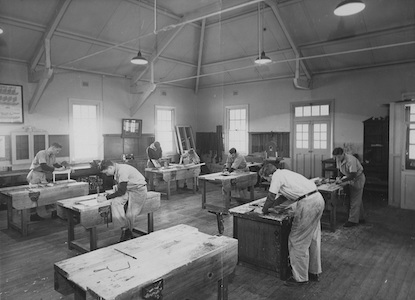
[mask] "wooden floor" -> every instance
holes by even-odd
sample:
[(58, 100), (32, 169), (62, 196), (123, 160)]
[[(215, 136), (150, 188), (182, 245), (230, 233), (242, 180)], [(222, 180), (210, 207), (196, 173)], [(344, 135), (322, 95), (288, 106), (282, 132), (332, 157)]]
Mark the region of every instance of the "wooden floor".
[[(415, 212), (389, 207), (381, 196), (365, 196), (365, 204), (368, 216), (366, 224), (352, 228), (342, 228), (341, 224), (346, 220), (345, 209), (340, 205), (338, 228), (335, 233), (323, 228), (322, 241), (322, 261), (323, 271), (320, 282), (314, 282), (302, 287), (285, 287), (281, 280), (269, 274), (239, 265), (230, 279), (229, 299), (239, 300), (270, 299), (386, 299), (415, 299)], [(37, 299), (73, 299), (73, 296), (63, 296), (54, 291), (53, 263), (79, 254), (74, 250), (67, 250), (67, 240), (66, 221), (59, 219), (48, 219), (31, 225), (29, 236), (23, 238), (13, 230), (7, 228), (5, 210), (0, 213), (0, 240), (1, 244), (0, 273), (0, 299), (32, 300)], [(155, 231), (183, 223), (196, 227), (202, 232), (210, 234), (219, 234), (215, 215), (201, 209), (201, 193), (195, 195), (190, 191), (174, 191), (170, 200), (162, 200), (162, 209), (155, 214)], [(216, 287), (207, 287), (193, 299), (216, 299)], [(209, 185), (208, 202), (220, 198), (219, 187)], [(232, 217), (228, 215), (225, 218), (225, 236), (232, 236)], [(266, 191), (257, 189), (255, 193), (255, 199), (265, 196)], [(78, 227), (76, 234), (83, 234), (85, 229)]]

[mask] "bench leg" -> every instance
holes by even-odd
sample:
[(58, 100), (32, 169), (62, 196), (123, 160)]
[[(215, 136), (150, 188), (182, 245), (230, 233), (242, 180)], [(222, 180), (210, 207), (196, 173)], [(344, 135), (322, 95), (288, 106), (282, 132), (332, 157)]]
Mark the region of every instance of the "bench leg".
[(72, 241), (76, 240), (75, 239), (75, 235), (74, 228), (75, 224), (74, 215), (71, 210), (67, 209), (66, 210), (67, 218), (68, 224), (67, 222), (68, 238), (68, 249), (72, 249)]
[(205, 209), (206, 207), (206, 180), (203, 180), (203, 185), (202, 200), (202, 209)]
[(149, 212), (148, 215), (148, 231), (146, 232), (150, 233), (154, 231), (154, 227), (153, 212)]
[(30, 209), (24, 209), (22, 210), (21, 211), (21, 232), (23, 236), (27, 236), (28, 234), (28, 225), (29, 219)]
[(93, 228), (89, 228), (88, 230), (90, 234), (90, 251), (96, 250), (97, 248), (97, 232), (96, 227), (91, 227)]
[(226, 276), (219, 280), (218, 281), (218, 295), (217, 299), (220, 300), (227, 300), (228, 298), (228, 276)]

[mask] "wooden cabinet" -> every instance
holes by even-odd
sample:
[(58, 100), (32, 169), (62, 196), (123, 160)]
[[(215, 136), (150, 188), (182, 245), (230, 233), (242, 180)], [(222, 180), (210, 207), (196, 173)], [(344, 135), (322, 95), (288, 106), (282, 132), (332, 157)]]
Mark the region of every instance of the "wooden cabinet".
[[(324, 178), (331, 177), (329, 178), (334, 178), (338, 176), (339, 174), (339, 172), (336, 166), (336, 161), (334, 158), (330, 158), (328, 159), (322, 160), (322, 175), (320, 175)], [(329, 172), (330, 176), (326, 175), (327, 172), (328, 174)]]
[(363, 166), (366, 177), (366, 182), (365, 189), (369, 190), (387, 192), (388, 170), (389, 144), (389, 117), (384, 118), (371, 118), (364, 121), (364, 134), (363, 157)]
[(27, 168), (29, 164), (30, 165), (37, 152), (48, 148), (48, 133), (45, 131), (17, 131), (15, 132), (11, 132), (12, 164), (13, 166), (18, 165), (22, 165), (24, 164)]

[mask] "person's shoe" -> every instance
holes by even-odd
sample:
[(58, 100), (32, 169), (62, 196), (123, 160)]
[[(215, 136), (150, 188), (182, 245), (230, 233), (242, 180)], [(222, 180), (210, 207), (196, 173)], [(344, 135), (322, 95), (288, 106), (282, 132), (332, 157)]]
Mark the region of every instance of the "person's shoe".
[(319, 274), (308, 273), (309, 282), (310, 281), (320, 282), (319, 281)]
[(364, 219), (360, 219), (359, 222), (359, 224), (365, 224), (366, 222), (366, 220)]
[(354, 223), (354, 222), (347, 221), (347, 222), (343, 224), (343, 227), (353, 227), (358, 225), (358, 223)]
[(285, 281), (284, 284), (286, 286), (300, 286), (308, 284), (308, 281), (299, 282), (297, 281), (292, 277), (291, 277)]
[(30, 215), (30, 221), (42, 221), (45, 219), (43, 218), (36, 213), (37, 214), (34, 214)]
[(131, 239), (132, 237), (132, 233), (130, 229), (122, 229), (122, 233), (120, 238), (120, 242), (126, 241)]

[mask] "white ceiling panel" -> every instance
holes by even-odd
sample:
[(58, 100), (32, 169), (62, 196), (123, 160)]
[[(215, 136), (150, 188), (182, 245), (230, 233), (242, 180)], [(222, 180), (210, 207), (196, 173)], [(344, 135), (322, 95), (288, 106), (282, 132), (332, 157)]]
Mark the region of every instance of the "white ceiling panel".
[[(316, 74), (402, 63), (415, 61), (415, 0), (363, 0), (366, 4), (365, 10), (357, 15), (346, 17), (336, 17), (332, 11), (339, 1), (327, 0), (292, 0), (262, 1), (260, 14), (262, 21), (258, 29), (258, 3), (252, 0), (158, 0), (156, 12), (152, 0), (74, 0), (70, 1), (44, 0), (23, 1), (19, 0), (1, 0), (0, 5), (0, 25), (6, 30), (0, 37), (0, 59), (4, 61), (17, 61), (29, 63), (36, 56), (42, 57), (32, 66), (37, 70), (45, 67), (45, 56), (43, 47), (45, 34), (51, 35), (51, 59), (54, 68), (70, 69), (110, 76), (122, 76), (150, 81), (150, 67), (144, 69), (131, 64), (130, 59), (140, 50), (147, 59), (154, 59), (154, 76), (156, 82), (169, 82), (173, 85), (195, 89), (198, 64), (201, 68), (198, 88), (217, 85), (295, 76), (295, 52), (300, 53), (302, 73), (310, 79)], [(274, 61), (271, 65), (258, 68), (254, 61), (261, 49)], [(202, 52), (199, 52), (203, 16), (207, 17)], [(178, 25), (184, 25), (183, 30), (174, 35)], [(68, 3), (66, 10), (59, 10), (63, 3)], [(55, 24), (51, 31), (47, 31), (50, 24)], [(61, 19), (54, 19), (61, 15)]]

